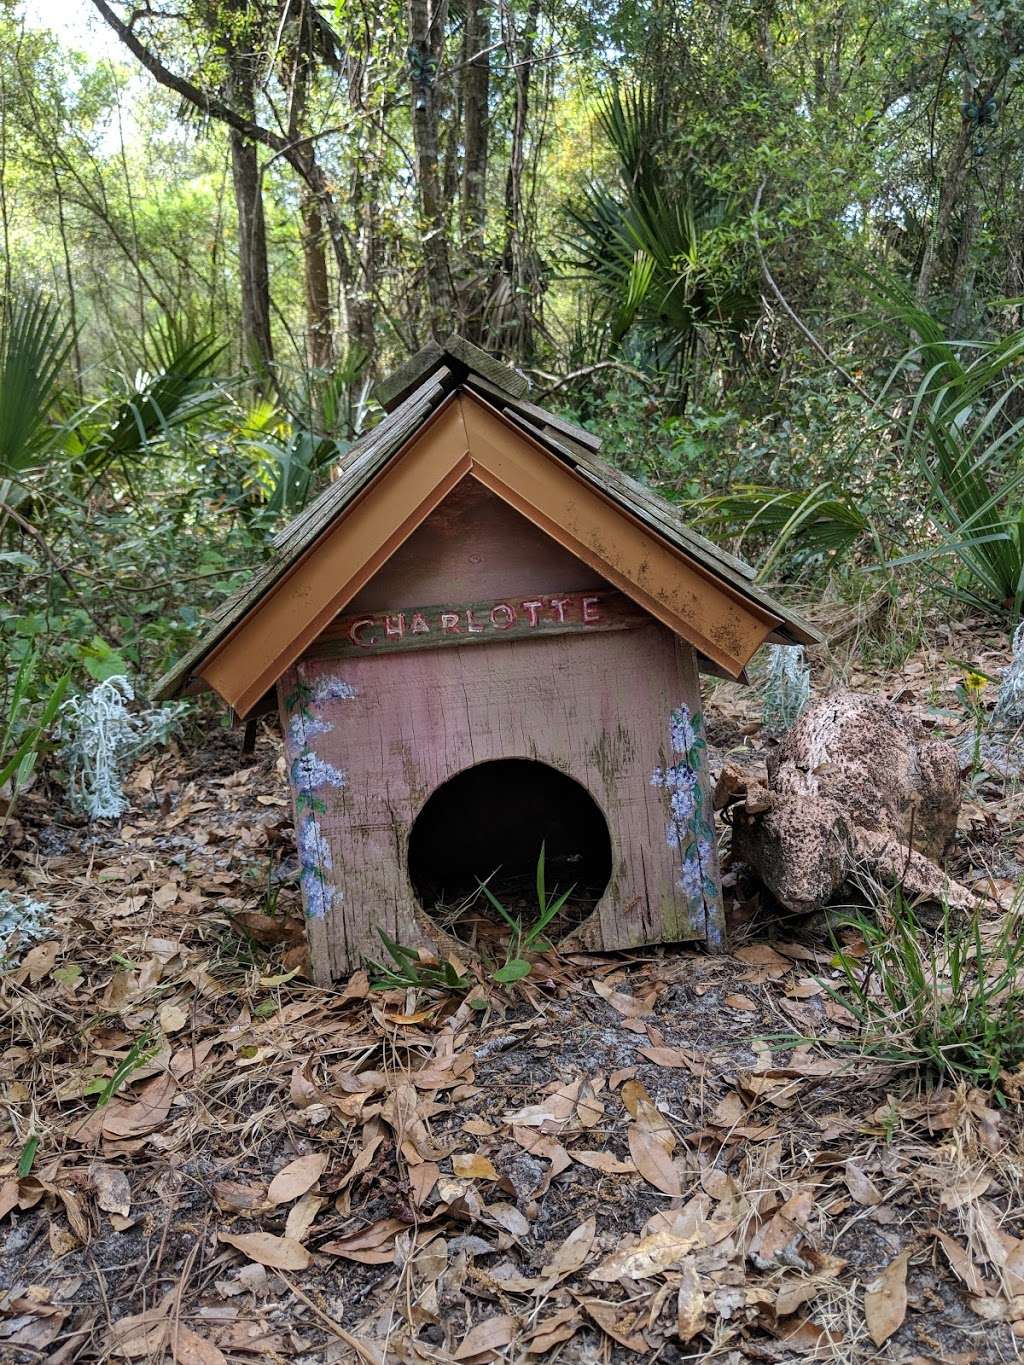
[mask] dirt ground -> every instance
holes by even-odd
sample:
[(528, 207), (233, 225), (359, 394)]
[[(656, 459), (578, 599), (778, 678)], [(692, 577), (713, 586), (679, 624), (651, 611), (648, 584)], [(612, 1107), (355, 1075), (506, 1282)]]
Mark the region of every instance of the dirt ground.
[[(290, 813), (277, 737), (265, 730), (252, 757), (241, 757), (238, 733), (197, 728), (135, 771), (124, 823), (85, 826), (40, 782), (19, 807), (0, 883), (47, 906), (47, 932), (0, 975), (3, 1117), (0, 1123), (0, 1361), (268, 1362), (561, 1360), (567, 1362), (646, 1360), (980, 1362), (1014, 1360), (1024, 1328), (1024, 1130), (1018, 1105), (1000, 1107), (980, 1091), (934, 1088), (852, 1050), (852, 1019), (823, 985), (836, 979), (827, 921), (782, 918), (739, 868), (725, 866), (732, 953), (715, 957), (685, 946), (628, 955), (540, 957), (528, 979), (503, 989), (486, 982), (466, 996), (371, 990), (363, 971), (328, 992), (305, 980)], [(938, 735), (957, 736), (970, 724), (953, 692), (966, 662), (996, 677), (1009, 660), (999, 635), (929, 620), (926, 645), (894, 670), (885, 667), (886, 638), (817, 667), (816, 688), (843, 683), (893, 697)], [(1024, 805), (1016, 783), (991, 778), (966, 791), (952, 871), (1006, 901), (1020, 872)], [(754, 692), (721, 684), (706, 709), (716, 758), (756, 763), (764, 750)]]

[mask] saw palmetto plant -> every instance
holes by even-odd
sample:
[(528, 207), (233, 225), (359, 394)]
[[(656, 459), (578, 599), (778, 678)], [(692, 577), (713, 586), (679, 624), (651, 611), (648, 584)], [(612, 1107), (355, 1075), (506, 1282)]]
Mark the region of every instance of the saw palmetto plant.
[(722, 237), (737, 218), (737, 207), (707, 183), (696, 163), (674, 152), (672, 134), (663, 106), (651, 90), (614, 88), (600, 106), (599, 123), (617, 160), (615, 175), (589, 183), (578, 202), (566, 206), (571, 228), (567, 246), (570, 266), (598, 286), (610, 349), (620, 348), (627, 336), (660, 373), (677, 376), (682, 385), (700, 347), (738, 337), (755, 315), (759, 300), (756, 283), (739, 268), (726, 262), (735, 256), (721, 250)]
[(935, 539), (922, 550), (899, 558), (895, 563), (953, 561), (957, 568), (953, 582), (945, 586), (963, 601), (984, 611), (1019, 618), (1024, 600), (1024, 407), (1020, 398), (1024, 377), (1024, 327), (994, 341), (962, 341), (949, 338), (939, 320), (913, 302), (906, 290), (892, 283), (877, 287), (881, 300), (913, 338), (913, 346), (898, 368), (920, 375), (904, 430), (905, 459), (919, 471), (928, 499)]

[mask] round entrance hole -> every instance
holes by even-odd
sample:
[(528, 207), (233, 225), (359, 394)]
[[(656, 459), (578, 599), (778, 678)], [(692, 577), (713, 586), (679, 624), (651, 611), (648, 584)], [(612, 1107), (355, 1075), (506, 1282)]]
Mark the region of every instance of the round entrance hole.
[(589, 916), (606, 888), (612, 871), (611, 841), (604, 815), (587, 790), (578, 782), (545, 763), (523, 759), (487, 761), (463, 771), (440, 786), (425, 803), (411, 830), (408, 853), (409, 879), (422, 906), (451, 934), (484, 947), (487, 939), (507, 937), (508, 929), (478, 887), (483, 881), (511, 915), (527, 927), (537, 918), (536, 872), (542, 844), (545, 851), (545, 882), (548, 895), (574, 888), (546, 935), (554, 943)]

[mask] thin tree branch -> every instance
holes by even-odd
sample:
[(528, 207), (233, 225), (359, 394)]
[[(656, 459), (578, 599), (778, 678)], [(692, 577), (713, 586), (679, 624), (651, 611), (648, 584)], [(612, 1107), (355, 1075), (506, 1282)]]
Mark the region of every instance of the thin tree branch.
[(879, 408), (877, 401), (837, 359), (833, 356), (797, 314), (786, 299), (771, 273), (764, 255), (756, 220), (766, 182), (763, 178), (756, 192), (751, 218), (755, 248), (764, 278), (778, 302), (792, 322), (823, 358), (875, 409)]
[(184, 99), (210, 116), (226, 123), (251, 140), (267, 146), (276, 152), (286, 152), (287, 140), (252, 120), (241, 115), (218, 97), (171, 71), (134, 33), (104, 0), (92, 0), (94, 6), (120, 39), (158, 83), (172, 90)]
[(540, 378), (554, 381), (538, 393), (537, 397), (545, 397), (575, 380), (606, 369), (614, 369), (623, 373), (649, 387), (653, 387), (656, 381), (653, 377), (626, 363), (614, 360), (605, 360), (575, 370), (559, 378), (540, 370), (532, 369), (528, 372), (538, 375)]

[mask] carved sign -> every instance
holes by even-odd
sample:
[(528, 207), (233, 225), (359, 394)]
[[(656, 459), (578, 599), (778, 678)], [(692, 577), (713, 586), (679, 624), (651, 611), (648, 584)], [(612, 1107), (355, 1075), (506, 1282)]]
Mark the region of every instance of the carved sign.
[(462, 605), (451, 604), (408, 608), (403, 610), (338, 617), (306, 652), (311, 657), (357, 657), (361, 655), (467, 645), (561, 633), (585, 633), (634, 628), (649, 623), (651, 618), (625, 595), (615, 590), (508, 596), (499, 600)]

